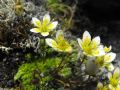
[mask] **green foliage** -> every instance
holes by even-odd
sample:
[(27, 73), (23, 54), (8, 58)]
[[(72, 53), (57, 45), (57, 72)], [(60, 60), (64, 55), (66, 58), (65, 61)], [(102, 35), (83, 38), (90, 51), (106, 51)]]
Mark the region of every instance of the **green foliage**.
[[(49, 90), (54, 88), (53, 84), (54, 85), (55, 83), (57, 87), (57, 89), (63, 87), (63, 88), (67, 87), (72, 88), (70, 87), (84, 86), (94, 81), (95, 79), (96, 83), (100, 77), (101, 72), (103, 74), (105, 73), (102, 71), (109, 71), (106, 69), (106, 65), (110, 64), (109, 67), (113, 72), (114, 68), (111, 62), (115, 59), (116, 55), (115, 53), (110, 52), (111, 48), (104, 47), (101, 43), (100, 37), (98, 36), (92, 39), (90, 33), (87, 31), (84, 32), (83, 37), (82, 39), (78, 38), (78, 42), (70, 40), (72, 42), (70, 43), (65, 39), (64, 35), (63, 30), (59, 30), (57, 31), (55, 36), (48, 32), (52, 29), (58, 24), (56, 22), (55, 22), (51, 24), (48, 29), (48, 31), (45, 29), (41, 31), (40, 27), (44, 27), (47, 28), (46, 24), (49, 25), (50, 19), (50, 18), (49, 14), (46, 14), (43, 18), (44, 23), (42, 23), (42, 25), (40, 20), (36, 18), (33, 18), (32, 21), (38, 28), (34, 28), (29, 31), (36, 33), (41, 33), (40, 50), (41, 52), (37, 55), (37, 58), (33, 57), (35, 56), (29, 53), (25, 55), (28, 61), (32, 61), (30, 63), (26, 63), (21, 66), (20, 67), (17, 73), (14, 78), (15, 80), (19, 80), (23, 83), (24, 90)], [(69, 7), (63, 4), (58, 3), (54, 0), (50, 6), (53, 10), (54, 12), (56, 9), (56, 13), (58, 11), (67, 12), (67, 9), (71, 9)], [(102, 60), (106, 64), (102, 65), (98, 65), (102, 62), (98, 62), (99, 59), (103, 59)], [(54, 52), (53, 50), (57, 51), (58, 53)], [(53, 48), (54, 49), (49, 49), (49, 47)], [(54, 27), (55, 23), (57, 24)], [(95, 63), (96, 61), (97, 59), (97, 63)], [(51, 85), (52, 82), (53, 85)], [(119, 83), (116, 84), (119, 85)], [(45, 45), (47, 44), (48, 46)], [(77, 77), (72, 77), (75, 76)]]
[[(62, 20), (62, 27), (64, 30), (68, 30), (68, 29), (72, 28), (73, 24), (73, 20), (72, 19), (74, 15), (74, 10), (76, 9), (74, 9), (70, 6), (61, 2), (58, 0), (47, 0), (47, 5), (46, 6), (49, 11), (53, 14), (57, 16), (55, 17), (60, 20), (61, 22)], [(62, 13), (62, 17), (60, 16)]]
[(60, 2), (57, 0), (47, 0), (47, 3), (50, 4), (54, 4)]
[(27, 53), (25, 56), (25, 57), (27, 60), (31, 60), (32, 56), (31, 53)]
[(70, 76), (71, 74), (71, 68), (66, 67), (62, 69), (59, 73), (61, 76), (66, 77)]
[[(46, 59), (45, 63), (44, 61), (43, 63), (41, 59), (36, 60), (31, 63), (26, 63), (21, 66), (20, 67), (17, 73), (14, 78), (14, 80), (21, 80), (24, 88), (26, 90), (33, 90), (37, 87), (34, 86), (37, 86), (32, 84), (32, 80), (34, 80), (36, 78), (40, 80), (38, 84), (40, 85), (38, 86), (42, 85), (45, 85), (50, 79), (51, 81), (50, 71), (51, 70), (56, 69), (54, 68), (58, 67), (59, 64), (61, 60), (61, 58), (55, 57), (54, 58), (50, 58)], [(29, 88), (31, 89), (28, 89)]]
[(22, 79), (21, 80), (25, 90), (33, 90), (34, 88), (35, 87), (31, 84), (31, 80), (33, 77), (32, 76), (32, 72), (37, 68), (35, 64), (35, 63), (30, 64), (32, 63), (30, 63), (26, 63), (28, 64), (23, 64), (19, 69), (17, 73), (14, 78), (14, 80)]

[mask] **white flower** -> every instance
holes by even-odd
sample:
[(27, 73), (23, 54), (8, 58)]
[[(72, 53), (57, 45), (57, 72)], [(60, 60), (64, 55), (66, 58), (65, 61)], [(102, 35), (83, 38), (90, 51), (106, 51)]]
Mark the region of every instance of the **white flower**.
[(104, 46), (106, 47), (104, 47), (105, 55), (97, 57), (95, 61), (96, 65), (100, 68), (102, 67), (106, 67), (108, 71), (113, 71), (114, 70), (114, 66), (113, 66), (112, 62), (116, 57), (116, 53), (110, 52), (111, 48), (111, 46), (109, 47)]
[(109, 85), (110, 90), (120, 90), (120, 72), (119, 68), (116, 68), (113, 73), (108, 73)]
[(85, 54), (89, 56), (101, 56), (105, 54), (105, 52), (102, 45), (100, 45), (100, 37), (98, 36), (94, 38), (91, 40), (91, 36), (88, 31), (85, 31), (83, 35), (82, 41), (80, 38), (77, 39), (80, 46), (84, 53)]
[(46, 41), (47, 44), (51, 47), (60, 52), (72, 52), (72, 48), (69, 43), (68, 43), (64, 37), (63, 32), (64, 31), (61, 30), (57, 31), (56, 38), (55, 40), (54, 40), (50, 38), (47, 38)]
[(34, 17), (32, 18), (32, 22), (36, 27), (31, 29), (30, 31), (36, 33), (41, 33), (42, 36), (48, 36), (51, 31), (55, 29), (58, 23), (57, 21), (51, 22), (50, 23), (50, 18), (49, 14), (47, 14), (43, 17), (43, 21), (42, 22), (36, 18)]

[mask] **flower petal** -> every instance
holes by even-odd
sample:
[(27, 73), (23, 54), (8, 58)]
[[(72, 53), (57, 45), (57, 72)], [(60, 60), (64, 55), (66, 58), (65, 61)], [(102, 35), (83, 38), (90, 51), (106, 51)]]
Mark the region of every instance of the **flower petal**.
[(87, 31), (86, 30), (83, 34), (83, 41), (84, 39), (84, 38), (89, 37), (91, 40), (91, 36), (90, 33)]
[(108, 75), (108, 76), (109, 81), (112, 77), (112, 73), (109, 72)]
[(32, 23), (37, 27), (41, 27), (41, 21), (38, 19), (34, 17), (32, 19)]
[(48, 25), (48, 29), (50, 30), (55, 29), (58, 23), (56, 20), (55, 22), (53, 22)]
[(116, 90), (115, 86), (114, 88), (110, 83), (108, 87), (109, 87), (109, 90)]
[(120, 90), (120, 86), (119, 85), (116, 89), (116, 90)]
[(67, 52), (71, 53), (72, 52), (72, 48), (73, 47), (69, 46), (65, 49), (65, 52)]
[(117, 67), (114, 72), (113, 74), (113, 78), (117, 78), (116, 79), (120, 77), (120, 69)]
[(96, 37), (92, 40), (90, 46), (91, 44), (91, 48), (97, 48), (97, 47), (100, 43), (100, 37), (98, 36)]
[(86, 45), (90, 44), (91, 40), (91, 36), (89, 32), (87, 31), (86, 30), (83, 34), (83, 39), (82, 39), (84, 44)]
[(50, 23), (50, 16), (51, 15), (47, 14), (43, 17), (43, 23), (47, 24)]
[(62, 30), (58, 30), (56, 34), (56, 41), (59, 42), (63, 41), (64, 39), (64, 34)]
[(106, 45), (104, 48), (104, 50), (106, 53), (110, 51), (111, 51), (112, 47), (112, 46), (107, 47)]
[(112, 63), (111, 63), (106, 66), (109, 71), (113, 71), (114, 69), (114, 67)]
[(40, 33), (41, 32), (40, 29), (36, 28), (32, 28), (34, 29), (30, 29), (30, 31), (36, 33)]
[(96, 56), (101, 56), (105, 55), (105, 53), (103, 49), (103, 45), (100, 45), (97, 49), (93, 50), (93, 55)]
[(81, 39), (79, 38), (77, 38), (78, 43), (83, 50), (82, 46), (82, 42), (83, 43)]
[(112, 52), (108, 53), (104, 56), (104, 61), (108, 63), (108, 62), (112, 62), (116, 57), (116, 54)]
[(97, 86), (98, 90), (102, 90), (103, 88), (103, 84), (100, 82), (98, 82)]
[(41, 35), (44, 36), (48, 36), (49, 34), (49, 32), (41, 32)]
[(56, 41), (50, 38), (47, 38), (46, 41), (47, 45), (48, 45), (56, 50), (57, 49), (57, 45)]
[(64, 36), (63, 30), (58, 30), (56, 34), (56, 38), (59, 36)]

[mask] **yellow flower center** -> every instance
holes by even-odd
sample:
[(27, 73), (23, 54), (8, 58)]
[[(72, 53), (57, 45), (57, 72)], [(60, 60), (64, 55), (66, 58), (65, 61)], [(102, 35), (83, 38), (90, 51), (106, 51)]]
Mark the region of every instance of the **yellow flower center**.
[(62, 41), (58, 43), (58, 48), (62, 50), (66, 50), (64, 49), (68, 48), (69, 44), (64, 40), (62, 40)]

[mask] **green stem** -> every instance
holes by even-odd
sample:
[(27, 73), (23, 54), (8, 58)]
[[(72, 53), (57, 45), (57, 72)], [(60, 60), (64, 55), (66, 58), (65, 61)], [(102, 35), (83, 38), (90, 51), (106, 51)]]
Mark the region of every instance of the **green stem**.
[(62, 69), (64, 65), (63, 66), (64, 62), (64, 54), (62, 54), (62, 58), (60, 63), (58, 67), (57, 66), (57, 71), (61, 70)]
[(83, 58), (79, 59), (81, 60), (80, 67), (82, 65), (86, 58), (86, 56), (84, 54)]
[(43, 38), (43, 59), (45, 56), (45, 38)]
[(45, 47), (45, 36), (43, 39), (43, 64), (45, 61), (46, 52)]

